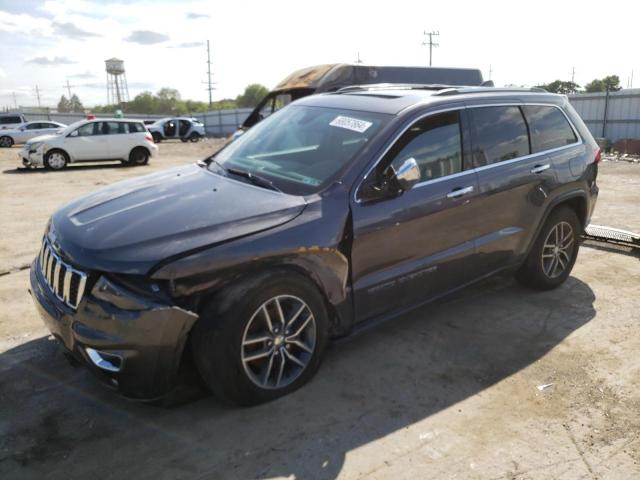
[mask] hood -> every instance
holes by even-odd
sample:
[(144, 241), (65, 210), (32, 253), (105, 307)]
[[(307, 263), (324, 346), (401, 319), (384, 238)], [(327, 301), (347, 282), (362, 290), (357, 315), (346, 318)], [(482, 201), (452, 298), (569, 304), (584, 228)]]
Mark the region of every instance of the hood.
[(50, 239), (72, 263), (90, 270), (137, 274), (146, 274), (160, 261), (198, 249), (211, 246), (275, 227), (291, 220), (301, 213), (306, 204), (303, 197), (293, 196), (247, 184), (218, 175), (196, 165), (189, 165), (118, 183), (73, 201), (53, 214), (49, 235)]
[(29, 139), (26, 143), (26, 145), (28, 145), (45, 141), (56, 137), (59, 135), (53, 134), (46, 134)]

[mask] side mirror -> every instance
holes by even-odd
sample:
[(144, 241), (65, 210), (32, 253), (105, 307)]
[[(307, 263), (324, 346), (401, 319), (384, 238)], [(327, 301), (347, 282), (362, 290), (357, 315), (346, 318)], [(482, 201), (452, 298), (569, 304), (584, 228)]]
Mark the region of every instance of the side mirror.
[(393, 175), (400, 186), (405, 191), (410, 190), (420, 179), (421, 176), (420, 169), (415, 158), (411, 157), (404, 161), (397, 171), (394, 170)]
[(67, 136), (70, 137), (77, 137), (79, 135), (77, 130), (76, 130), (72, 132)]

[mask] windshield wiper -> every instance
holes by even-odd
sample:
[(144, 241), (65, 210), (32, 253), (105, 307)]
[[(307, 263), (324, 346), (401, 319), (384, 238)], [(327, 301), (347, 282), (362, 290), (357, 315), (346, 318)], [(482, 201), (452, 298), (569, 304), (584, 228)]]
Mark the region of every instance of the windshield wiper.
[(213, 160), (214, 162), (222, 168), (228, 173), (246, 178), (254, 185), (259, 186), (277, 191), (282, 193), (282, 190), (275, 186), (272, 181), (260, 176), (250, 172), (238, 169), (225, 167), (218, 163), (217, 161)]

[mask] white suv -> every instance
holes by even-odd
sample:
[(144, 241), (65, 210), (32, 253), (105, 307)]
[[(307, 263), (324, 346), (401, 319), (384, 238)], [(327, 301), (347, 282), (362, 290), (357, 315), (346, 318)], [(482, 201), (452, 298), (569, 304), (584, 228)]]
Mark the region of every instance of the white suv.
[(150, 157), (154, 157), (159, 150), (152, 137), (141, 121), (118, 119), (95, 119), (79, 121), (69, 126), (57, 135), (46, 135), (34, 138), (28, 141), (19, 154), (23, 164), (28, 167), (44, 166), (53, 170), (59, 170), (65, 167), (69, 162), (118, 160), (131, 165), (143, 165), (147, 163)]

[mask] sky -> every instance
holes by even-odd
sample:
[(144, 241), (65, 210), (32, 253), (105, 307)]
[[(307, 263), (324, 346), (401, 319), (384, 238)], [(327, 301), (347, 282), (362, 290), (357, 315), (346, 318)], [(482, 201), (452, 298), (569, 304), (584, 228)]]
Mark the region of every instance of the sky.
[(37, 106), (35, 89), (38, 85), (43, 106), (55, 106), (63, 93), (67, 94), (66, 81), (87, 107), (106, 103), (105, 59), (116, 57), (124, 60), (130, 96), (167, 87), (178, 89), (183, 98), (206, 101), (206, 40), (210, 41), (215, 100), (236, 97), (249, 83), (260, 83), (270, 88), (296, 69), (322, 63), (352, 63), (359, 57), (365, 64), (427, 66), (429, 52), (423, 31), (436, 31), (438, 47), (433, 49), (433, 66), (478, 68), (498, 85), (534, 85), (559, 79), (570, 80), (575, 68), (575, 82), (581, 85), (610, 74), (618, 75), (624, 88), (634, 70), (634, 87), (640, 87), (640, 35), (638, 27), (640, 1), (618, 1), (607, 10), (591, 7), (588, 1), (459, 1), (437, 2), (396, 0), (392, 2), (325, 0), (318, 2), (263, 0), (205, 1), (173, 0), (0, 0), (0, 109), (16, 105)]

